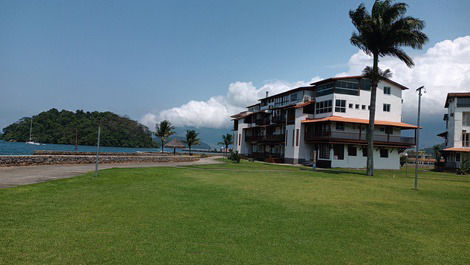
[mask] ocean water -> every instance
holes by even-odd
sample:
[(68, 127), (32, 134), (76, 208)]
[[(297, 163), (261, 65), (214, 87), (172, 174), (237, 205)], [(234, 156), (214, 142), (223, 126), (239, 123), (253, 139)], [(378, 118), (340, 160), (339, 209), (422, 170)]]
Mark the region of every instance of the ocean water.
[[(74, 151), (75, 145), (50, 144), (32, 145), (21, 142), (7, 142), (0, 139), (0, 155), (30, 155), (36, 150), (46, 150), (69, 151)], [(161, 150), (158, 148), (136, 148), (114, 147), (100, 147), (100, 152), (135, 152), (139, 151), (148, 152), (157, 152)], [(85, 152), (96, 152), (96, 146), (88, 146), (78, 145), (78, 151)], [(165, 151), (174, 151), (167, 149), (166, 147)]]

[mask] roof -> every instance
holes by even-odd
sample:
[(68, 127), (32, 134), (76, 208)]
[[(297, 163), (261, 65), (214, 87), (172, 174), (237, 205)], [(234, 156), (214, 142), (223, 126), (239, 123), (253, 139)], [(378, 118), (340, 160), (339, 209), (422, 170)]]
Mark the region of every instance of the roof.
[(266, 99), (267, 99), (271, 98), (285, 95), (290, 93), (304, 90), (308, 90), (312, 89), (313, 91), (313, 86), (302, 86), (304, 87), (299, 87), (282, 92), (277, 94), (259, 99), (259, 101)]
[[(366, 78), (362, 75), (358, 75), (354, 76), (350, 76), (336, 77), (324, 79), (313, 83), (310, 84), (312, 85), (318, 85), (326, 82), (339, 80), (350, 79), (357, 79)], [(409, 88), (405, 86), (387, 78), (381, 78), (381, 79), (390, 83), (401, 88), (403, 90), (409, 89)]]
[[(303, 120), (302, 123), (326, 122), (341, 122), (350, 123), (365, 124), (369, 124), (369, 120), (368, 119), (364, 119), (350, 118), (338, 116), (327, 116), (329, 117), (315, 119), (311, 119)], [(398, 127), (406, 129), (417, 129), (418, 127), (414, 125), (409, 124), (400, 122), (395, 122), (385, 121), (375, 120), (375, 125), (386, 126), (391, 126)]]
[(247, 108), (253, 107), (261, 104), (259, 103), (255, 103), (257, 104), (253, 104), (246, 107)]
[(314, 103), (315, 103), (315, 100), (311, 100), (309, 101), (305, 101), (307, 102), (300, 103), (294, 106), (294, 108), (300, 108), (305, 107)]
[(235, 114), (231, 116), (230, 117), (234, 119), (240, 119), (248, 116), (252, 114), (253, 112), (244, 111), (242, 112), (241, 112), (237, 114)]
[(443, 149), (442, 151), (449, 152), (470, 152), (470, 148), (445, 148), (447, 149)]
[(171, 141), (166, 144), (165, 143), (165, 147), (176, 148), (184, 148), (185, 146), (182, 142), (175, 138), (174, 137)]
[(445, 103), (445, 108), (447, 108), (450, 100), (453, 98), (459, 97), (460, 98), (465, 98), (470, 97), (470, 92), (454, 92), (452, 93), (448, 93), (447, 96)]
[(448, 133), (446, 130), (445, 132), (444, 132), (437, 134), (437, 136), (445, 138), (447, 137)]

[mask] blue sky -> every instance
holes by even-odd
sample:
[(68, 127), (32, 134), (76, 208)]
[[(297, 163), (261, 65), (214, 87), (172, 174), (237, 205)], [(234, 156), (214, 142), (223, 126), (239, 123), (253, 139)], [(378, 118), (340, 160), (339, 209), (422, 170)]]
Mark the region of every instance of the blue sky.
[[(54, 107), (60, 109), (109, 110), (139, 120), (149, 112), (157, 113), (186, 103), (191, 100), (202, 101), (217, 95), (225, 95), (230, 84), (237, 81), (250, 82), (257, 87), (276, 80), (290, 82), (330, 76), (349, 71), (348, 60), (358, 50), (348, 42), (353, 28), (347, 13), (362, 1), (256, 1), (1, 1), (0, 16), (0, 129), (18, 119)], [(452, 40), (470, 34), (470, 1), (435, 1), (409, 1), (409, 14), (424, 19), (426, 23), (425, 31), (430, 39), (424, 50), (443, 40)], [(413, 55), (419, 55), (425, 51), (409, 51)], [(364, 1), (370, 7), (371, 1)]]

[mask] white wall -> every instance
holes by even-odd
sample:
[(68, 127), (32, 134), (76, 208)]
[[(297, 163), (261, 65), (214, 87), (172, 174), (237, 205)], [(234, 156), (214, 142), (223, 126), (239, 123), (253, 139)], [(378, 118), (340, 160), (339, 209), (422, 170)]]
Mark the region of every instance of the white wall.
[[(402, 94), (402, 89), (385, 81), (380, 81), (377, 88), (376, 107), (376, 115), (375, 119), (378, 120), (398, 122), (402, 122), (402, 102), (401, 98)], [(338, 116), (363, 119), (369, 119), (369, 111), (368, 107), (370, 103), (370, 91), (360, 90), (360, 96), (340, 94), (334, 94), (334, 99), (333, 104), (335, 104), (335, 100), (338, 99), (346, 100), (346, 112), (335, 112), (333, 107), (333, 115)], [(392, 105), (391, 106), (390, 112), (383, 112), (383, 105), (384, 103)], [(391, 95), (384, 94), (384, 87), (386, 86), (391, 87)], [(354, 108), (356, 104), (359, 104), (359, 109)], [(353, 104), (353, 109), (349, 108), (349, 104)], [(362, 109), (362, 105), (366, 106), (364, 110)]]
[[(356, 146), (357, 152), (357, 156), (349, 156), (348, 153), (347, 146), (345, 143), (344, 148), (344, 160), (338, 160), (334, 158), (333, 151), (332, 147), (331, 154), (332, 162), (331, 164), (333, 168), (367, 168), (367, 157), (364, 157), (362, 151), (361, 146)], [(388, 158), (384, 158), (380, 157), (380, 150), (374, 147), (374, 169), (400, 169), (400, 156), (397, 149), (391, 148), (385, 148), (390, 151)]]

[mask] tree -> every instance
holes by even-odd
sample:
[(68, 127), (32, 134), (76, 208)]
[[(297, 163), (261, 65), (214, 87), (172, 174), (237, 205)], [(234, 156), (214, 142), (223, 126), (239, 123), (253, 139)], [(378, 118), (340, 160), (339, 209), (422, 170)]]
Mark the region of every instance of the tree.
[(410, 47), (416, 49), (421, 49), (423, 45), (429, 38), (421, 31), (424, 27), (424, 21), (410, 16), (405, 16), (407, 9), (407, 4), (403, 3), (395, 3), (391, 0), (375, 0), (370, 14), (366, 9), (364, 4), (360, 4), (358, 8), (349, 12), (349, 15), (357, 31), (353, 33), (350, 39), (351, 43), (373, 57), (373, 61), (372, 72), (370, 73), (371, 83), (371, 92), (369, 116), (369, 124), (367, 132), (368, 151), (367, 154), (367, 175), (373, 176), (373, 142), (377, 86), (380, 79), (381, 79), (378, 65), (379, 61), (379, 57), (390, 56), (396, 57), (410, 67), (414, 65), (412, 58), (408, 56), (401, 47)]
[(176, 133), (173, 131), (175, 128), (176, 127), (172, 126), (171, 122), (167, 121), (168, 120), (164, 120), (157, 124), (156, 127), (156, 136), (160, 138), (161, 142), (161, 151), (163, 154), (164, 150), (165, 144), (169, 136), (170, 136)]
[(194, 130), (187, 130), (186, 133), (186, 137), (185, 141), (182, 141), (188, 146), (189, 150), (189, 154), (191, 155), (191, 147), (200, 143), (200, 139), (198, 137), (198, 133)]
[(223, 138), (222, 142), (220, 142), (218, 143), (225, 146), (225, 148), (226, 154), (228, 150), (228, 146), (233, 143), (233, 139), (231, 134), (224, 134), (226, 135), (222, 135), (222, 140)]

